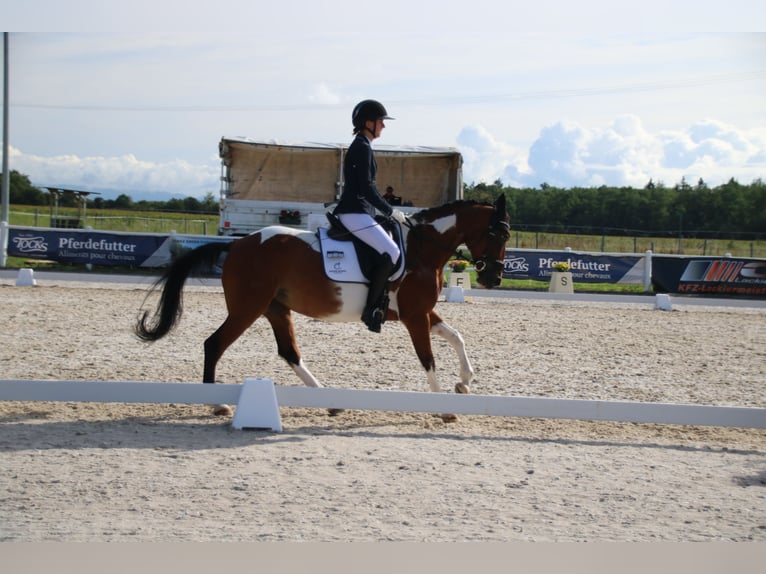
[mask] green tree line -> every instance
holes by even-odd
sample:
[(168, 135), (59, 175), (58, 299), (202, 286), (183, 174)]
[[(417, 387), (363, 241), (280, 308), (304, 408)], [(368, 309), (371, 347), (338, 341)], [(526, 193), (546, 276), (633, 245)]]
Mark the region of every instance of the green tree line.
[(683, 180), (671, 188), (651, 181), (642, 189), (623, 187), (574, 188), (564, 189), (542, 184), (539, 189), (506, 187), (498, 180), (492, 184), (480, 183), (466, 186), (464, 197), (482, 201), (493, 201), (501, 193), (505, 193), (513, 228), (521, 230), (538, 230), (559, 233), (660, 236), (681, 234), (690, 237), (725, 237), (745, 239), (757, 239), (766, 236), (766, 185), (760, 178), (749, 185), (743, 185), (732, 179), (718, 187), (708, 187), (702, 179), (694, 186)]
[[(732, 179), (720, 186), (710, 187), (701, 179), (693, 186), (683, 179), (672, 187), (651, 181), (642, 189), (626, 187), (559, 188), (543, 184), (539, 188), (517, 188), (504, 186), (499, 179), (493, 183), (473, 183), (465, 186), (464, 195), (467, 199), (493, 202), (500, 193), (505, 193), (513, 229), (562, 233), (625, 235), (684, 235), (688, 237), (728, 237), (742, 239), (759, 239), (766, 236), (766, 185), (760, 178), (746, 186)], [(99, 197), (87, 200), (87, 208), (200, 213), (217, 213), (219, 201), (209, 192), (202, 200), (190, 197), (165, 201), (135, 201), (125, 193), (112, 200)], [(49, 193), (32, 185), (28, 177), (14, 170), (10, 174), (10, 203), (25, 205), (49, 205)], [(76, 198), (64, 196), (59, 204), (76, 206)]]
[[(219, 204), (213, 193), (209, 193), (201, 200), (193, 197), (175, 198), (165, 201), (134, 201), (128, 194), (121, 194), (114, 199), (107, 199), (99, 197), (88, 198), (86, 202), (87, 208), (102, 209), (112, 209), (146, 211), (163, 211), (197, 213), (218, 213)], [(10, 176), (9, 199), (11, 204), (26, 205), (50, 205), (50, 194), (46, 191), (35, 186), (30, 182), (29, 177), (11, 169)], [(77, 197), (73, 194), (63, 194), (60, 198), (59, 205), (63, 207), (77, 207)]]

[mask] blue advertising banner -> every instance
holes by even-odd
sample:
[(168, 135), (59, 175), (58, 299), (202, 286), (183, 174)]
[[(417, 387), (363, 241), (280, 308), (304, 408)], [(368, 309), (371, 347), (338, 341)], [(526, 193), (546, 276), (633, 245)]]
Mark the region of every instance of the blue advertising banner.
[(654, 255), (652, 265), (652, 281), (655, 291), (686, 294), (731, 296), (736, 295), (762, 297), (766, 296), (766, 260), (720, 257), (659, 256)]
[(49, 260), (71, 264), (89, 264), (103, 266), (148, 267), (161, 267), (169, 264), (173, 256), (182, 250), (192, 248), (202, 243), (221, 240), (230, 241), (231, 238), (196, 236), (184, 236), (173, 234), (144, 234), (113, 232), (103, 232), (72, 229), (25, 228), (16, 226), (9, 228), (8, 256)]
[(646, 261), (645, 257), (636, 255), (609, 255), (573, 252), (506, 249), (504, 264), (503, 278), (512, 279), (550, 280), (553, 264), (560, 262), (568, 262), (575, 283), (602, 283), (643, 284)]

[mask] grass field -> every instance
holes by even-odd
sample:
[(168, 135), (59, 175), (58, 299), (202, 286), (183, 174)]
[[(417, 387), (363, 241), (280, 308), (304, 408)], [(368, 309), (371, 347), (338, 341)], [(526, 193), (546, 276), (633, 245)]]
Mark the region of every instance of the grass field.
[[(169, 212), (147, 212), (127, 210), (101, 210), (93, 209), (87, 211), (82, 227), (90, 226), (95, 230), (158, 233), (168, 233), (172, 231), (185, 234), (202, 235), (216, 235), (218, 228), (218, 214), (196, 214)], [(44, 227), (50, 227), (51, 221), (50, 211), (47, 207), (10, 205), (9, 225)], [(77, 217), (76, 208), (59, 208), (58, 216), (63, 217)]]

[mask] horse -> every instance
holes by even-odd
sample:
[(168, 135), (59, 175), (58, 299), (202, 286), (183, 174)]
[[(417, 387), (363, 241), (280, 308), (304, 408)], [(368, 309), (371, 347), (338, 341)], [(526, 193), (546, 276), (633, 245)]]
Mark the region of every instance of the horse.
[[(305, 365), (295, 339), (292, 312), (321, 320), (340, 322), (360, 321), (368, 286), (364, 283), (335, 282), (325, 272), (317, 233), (280, 226), (270, 226), (232, 241), (206, 243), (176, 258), (146, 296), (161, 287), (161, 295), (153, 317), (145, 310), (136, 322), (135, 333), (142, 341), (157, 341), (175, 328), (182, 315), (182, 290), (188, 277), (215, 264), (224, 256), (221, 279), (228, 315), (215, 332), (204, 341), (203, 383), (216, 383), (216, 365), (226, 350), (262, 315), (270, 322), (276, 340), (278, 355), (284, 359), (304, 384), (313, 387), (322, 386)], [(454, 386), (457, 393), (469, 393), (474, 374), (461, 334), (442, 319), (434, 310), (443, 285), (443, 268), (460, 246), (465, 245), (473, 262), (479, 284), (489, 289), (501, 283), (505, 250), (510, 227), (505, 198), (502, 193), (493, 204), (468, 200), (459, 200), (413, 213), (402, 227), (405, 263), (404, 273), (389, 285), (389, 307), (385, 320), (399, 320), (408, 332), (431, 392), (443, 391), (436, 376), (430, 335), (440, 335), (452, 346), (459, 358), (461, 381)], [(218, 415), (232, 415), (229, 405), (216, 405), (213, 412)], [(446, 414), (441, 417), (446, 421), (455, 421), (457, 417)]]

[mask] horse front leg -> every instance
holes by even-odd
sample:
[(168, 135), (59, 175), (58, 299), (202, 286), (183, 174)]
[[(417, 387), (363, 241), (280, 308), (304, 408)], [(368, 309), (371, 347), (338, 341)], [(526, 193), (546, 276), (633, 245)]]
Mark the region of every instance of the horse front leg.
[[(323, 386), (308, 369), (303, 362), (296, 342), (292, 318), (290, 309), (274, 300), (265, 315), (271, 325), (277, 343), (278, 353), (288, 364), (306, 386), (318, 388)], [(331, 416), (336, 416), (345, 410), (330, 408), (327, 413)]]
[(305, 385), (312, 387), (322, 387), (321, 383), (316, 379), (303, 362), (297, 345), (290, 308), (276, 301), (272, 301), (265, 315), (271, 326), (276, 340), (278, 353), (288, 364)]
[[(401, 319), (409, 333), (415, 349), (417, 356), (426, 372), (427, 380), (429, 387), (432, 392), (441, 392), (442, 389), (438, 382), (436, 375), (434, 358), (431, 344), (429, 315), (426, 315), (421, 318), (415, 319), (409, 318)], [(459, 418), (455, 414), (442, 414), (441, 417), (444, 422), (457, 422)]]
[(466, 394), (470, 393), (470, 385), (474, 379), (474, 371), (466, 353), (464, 340), (459, 332), (443, 321), (439, 315), (431, 310), (430, 315), (431, 333), (442, 337), (451, 345), (456, 352), (460, 363), (460, 374), (461, 382), (455, 385), (455, 393)]

